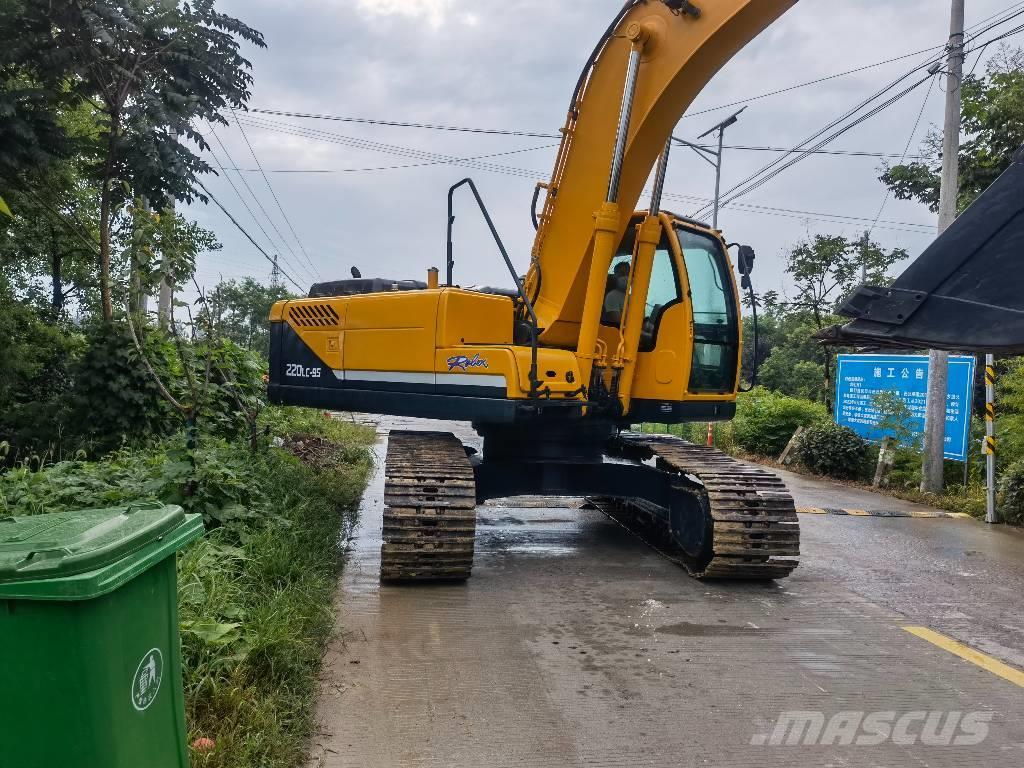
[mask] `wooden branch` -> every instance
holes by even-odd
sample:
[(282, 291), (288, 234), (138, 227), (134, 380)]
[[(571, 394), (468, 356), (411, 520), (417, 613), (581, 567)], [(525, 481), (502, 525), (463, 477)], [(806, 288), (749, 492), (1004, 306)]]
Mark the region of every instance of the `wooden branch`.
[(131, 317), (131, 312), (127, 312), (126, 317), (134, 345), (148, 372), (166, 400), (176, 409), (186, 416), (191, 412), (189, 408), (180, 403), (171, 393), (154, 369), (148, 359), (137, 336), (136, 329)]

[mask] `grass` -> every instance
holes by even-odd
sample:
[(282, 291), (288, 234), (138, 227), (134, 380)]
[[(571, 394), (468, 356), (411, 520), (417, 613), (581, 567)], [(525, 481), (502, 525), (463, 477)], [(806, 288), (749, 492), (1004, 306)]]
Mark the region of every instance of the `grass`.
[[(333, 598), (343, 557), (342, 542), (355, 517), (355, 510), (368, 474), (373, 430), (326, 418), (318, 412), (268, 408), (264, 424), (285, 441), (284, 449), (267, 448), (254, 454), (243, 444), (201, 438), (194, 469), (185, 456), (180, 437), (145, 448), (124, 450), (101, 462), (66, 462), (38, 471), (20, 467), (0, 476), (0, 513), (17, 515), (121, 504), (152, 497), (205, 514), (209, 534), (178, 555), (179, 604), (189, 741), (206, 748), (191, 751), (195, 768), (288, 768), (304, 765), (311, 737), (321, 655), (333, 631)], [(190, 484), (195, 493), (181, 493)]]

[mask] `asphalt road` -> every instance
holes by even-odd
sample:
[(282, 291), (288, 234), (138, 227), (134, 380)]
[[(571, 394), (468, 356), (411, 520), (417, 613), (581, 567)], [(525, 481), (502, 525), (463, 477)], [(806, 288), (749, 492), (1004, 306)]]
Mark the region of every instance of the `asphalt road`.
[[(957, 519), (802, 516), (802, 565), (790, 579), (771, 585), (699, 583), (598, 512), (563, 506), (488, 506), (480, 509), (475, 574), (465, 586), (394, 587), (377, 584), (383, 479), (379, 473), (368, 488), (337, 604), (339, 635), (327, 655), (312, 766), (910, 766), (1024, 766), (1024, 681), (998, 662), (1024, 667), (1024, 537), (1018, 531)], [(786, 474), (799, 506), (914, 509), (889, 499)], [(988, 654), (971, 662), (907, 630), (906, 626), (926, 627)], [(381, 426), (436, 428), (441, 425), (390, 420)], [(453, 425), (468, 443), (474, 437), (466, 425)]]

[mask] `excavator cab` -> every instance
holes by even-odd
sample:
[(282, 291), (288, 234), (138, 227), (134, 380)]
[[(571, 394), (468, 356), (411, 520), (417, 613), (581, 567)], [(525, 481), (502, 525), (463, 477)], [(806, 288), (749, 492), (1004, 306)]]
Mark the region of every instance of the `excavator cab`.
[[(646, 286), (628, 284), (637, 251), (637, 234), (648, 213), (635, 214), (610, 264), (599, 339), (612, 349), (619, 344), (627, 288), (636, 291), (646, 290), (632, 397), (622, 422), (656, 421), (660, 424), (729, 419), (738, 384), (741, 331), (738, 291), (729, 254), (721, 235), (702, 223), (665, 213), (658, 217), (661, 231)], [(606, 386), (614, 387), (614, 371), (607, 375)], [(744, 246), (744, 255), (753, 251)]]

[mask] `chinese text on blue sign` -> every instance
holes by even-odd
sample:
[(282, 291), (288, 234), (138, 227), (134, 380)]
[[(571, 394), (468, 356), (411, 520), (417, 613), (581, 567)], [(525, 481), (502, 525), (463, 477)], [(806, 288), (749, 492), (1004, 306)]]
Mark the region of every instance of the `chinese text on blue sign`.
[[(893, 435), (878, 426), (883, 417), (876, 407), (875, 398), (883, 392), (894, 392), (907, 404), (913, 417), (908, 426), (916, 439), (923, 435), (930, 359), (923, 356), (839, 355), (837, 378), (836, 423), (850, 428), (869, 441), (878, 442)], [(974, 357), (950, 357), (944, 457), (965, 462), (967, 456), (975, 365)]]

